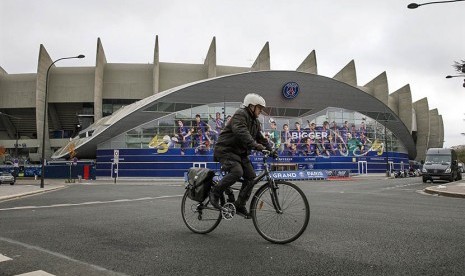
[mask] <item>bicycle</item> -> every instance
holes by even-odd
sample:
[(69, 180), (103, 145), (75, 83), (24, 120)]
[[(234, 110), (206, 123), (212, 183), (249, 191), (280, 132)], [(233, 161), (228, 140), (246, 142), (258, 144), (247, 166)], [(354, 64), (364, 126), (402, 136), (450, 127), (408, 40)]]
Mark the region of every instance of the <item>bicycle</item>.
[[(274, 152), (263, 150), (263, 171), (253, 180), (254, 185), (264, 179), (266, 183), (259, 187), (253, 196), (250, 205), (250, 213), (255, 228), (260, 235), (266, 240), (273, 243), (284, 244), (292, 242), (299, 238), (305, 231), (310, 219), (310, 209), (308, 201), (302, 190), (294, 184), (286, 181), (279, 180), (275, 180), (270, 172), (269, 166), (267, 162), (268, 157), (272, 156)], [(220, 202), (222, 206), (221, 210), (212, 206), (208, 197), (202, 202), (193, 201), (188, 196), (188, 189), (182, 199), (181, 209), (183, 221), (190, 230), (196, 233), (203, 234), (211, 232), (218, 226), (222, 219), (229, 220), (233, 218), (236, 213), (234, 205), (230, 202), (226, 202), (224, 193), (220, 198)], [(218, 181), (213, 181), (212, 185), (216, 185)]]

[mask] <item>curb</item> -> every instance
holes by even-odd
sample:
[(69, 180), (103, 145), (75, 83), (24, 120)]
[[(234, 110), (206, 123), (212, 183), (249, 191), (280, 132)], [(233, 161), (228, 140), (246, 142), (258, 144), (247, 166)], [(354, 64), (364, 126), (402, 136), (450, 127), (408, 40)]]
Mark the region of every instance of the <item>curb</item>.
[(465, 198), (465, 194), (456, 193), (444, 191), (439, 191), (434, 189), (426, 188), (425, 187), (424, 192), (435, 195), (434, 194), (442, 196), (452, 197), (459, 198)]
[(68, 186), (56, 186), (58, 187), (48, 188), (44, 190), (39, 190), (26, 192), (15, 194), (4, 196), (0, 196), (0, 201), (4, 201), (12, 199), (20, 198), (21, 197), (28, 196), (41, 193), (44, 193), (60, 189), (66, 188)]

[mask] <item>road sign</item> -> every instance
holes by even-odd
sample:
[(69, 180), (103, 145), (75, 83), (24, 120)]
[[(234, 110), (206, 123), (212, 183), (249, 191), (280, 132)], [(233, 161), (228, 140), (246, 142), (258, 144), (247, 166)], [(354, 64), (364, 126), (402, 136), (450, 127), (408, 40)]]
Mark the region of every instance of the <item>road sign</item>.
[(118, 164), (119, 160), (119, 150), (114, 150), (114, 163)]

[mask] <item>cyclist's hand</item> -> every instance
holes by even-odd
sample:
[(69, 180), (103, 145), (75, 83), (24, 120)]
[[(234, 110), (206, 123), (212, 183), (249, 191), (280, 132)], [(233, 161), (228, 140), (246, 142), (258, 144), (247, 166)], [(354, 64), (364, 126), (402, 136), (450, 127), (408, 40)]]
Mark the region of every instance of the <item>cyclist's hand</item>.
[(261, 144), (257, 143), (255, 146), (255, 149), (258, 151), (262, 151), (266, 149), (265, 146), (264, 146)]

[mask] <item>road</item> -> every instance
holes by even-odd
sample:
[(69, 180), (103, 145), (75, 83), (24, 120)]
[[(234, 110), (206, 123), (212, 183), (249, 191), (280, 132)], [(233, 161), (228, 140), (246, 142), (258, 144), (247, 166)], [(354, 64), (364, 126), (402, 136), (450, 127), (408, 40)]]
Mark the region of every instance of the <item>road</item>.
[(71, 185), (64, 189), (0, 203), (0, 275), (17, 275), (34, 271), (43, 271), (52, 275), (462, 275), (465, 270), (465, 200), (424, 194), (420, 191), (431, 184), (423, 184), (420, 178), (388, 179), (380, 178), (354, 178), (350, 181), (316, 181), (298, 182), (310, 200), (311, 210), (310, 225), (300, 239), (288, 245), (274, 245), (262, 239), (254, 229), (252, 221), (239, 218), (222, 222), (214, 232), (206, 235), (193, 234), (184, 226), (180, 213), (180, 202), (184, 190), (182, 182), (154, 183), (143, 182), (111, 184)]

